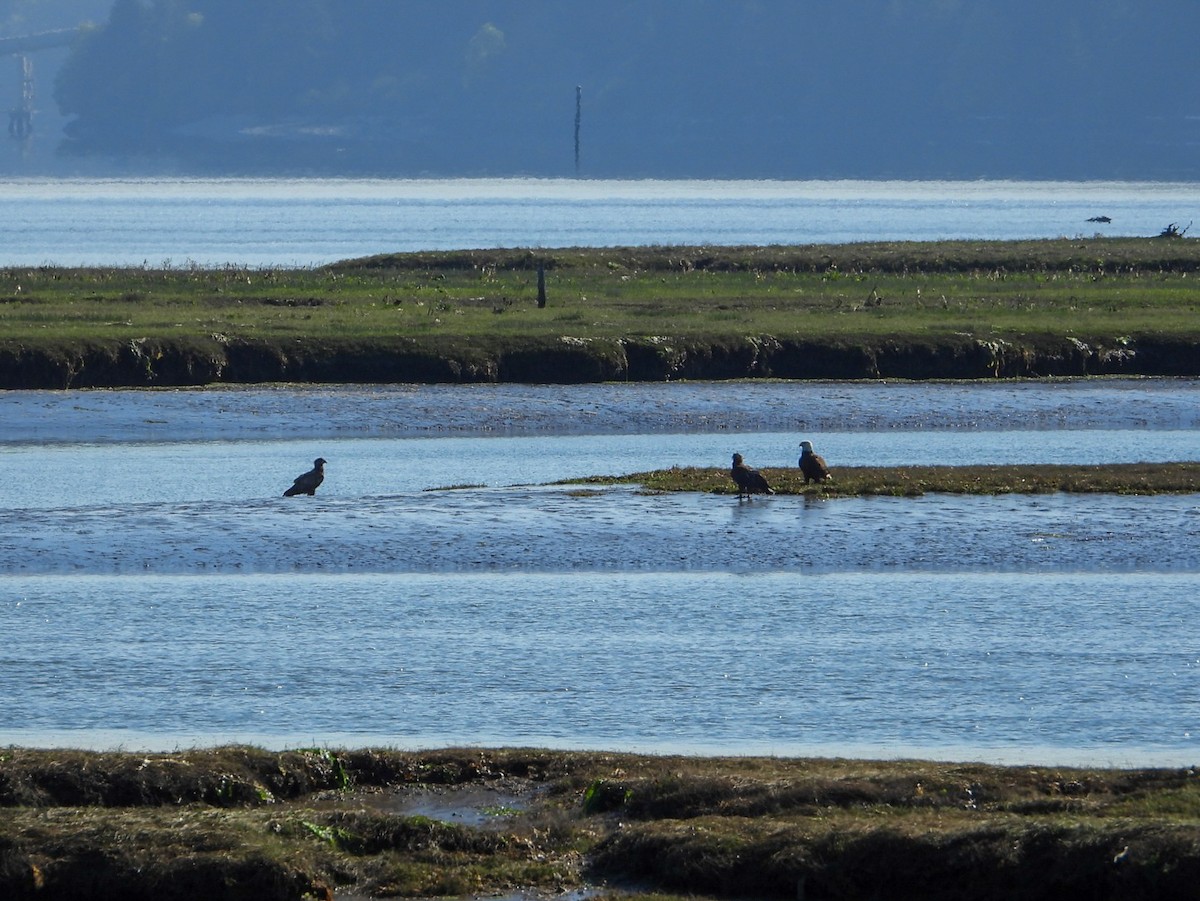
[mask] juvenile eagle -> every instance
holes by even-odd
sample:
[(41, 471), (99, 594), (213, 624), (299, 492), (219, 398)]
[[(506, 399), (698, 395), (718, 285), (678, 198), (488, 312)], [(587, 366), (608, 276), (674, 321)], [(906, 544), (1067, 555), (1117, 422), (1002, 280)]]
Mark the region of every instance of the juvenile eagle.
[(812, 481), (821, 482), (831, 480), (831, 475), (825, 461), (821, 456), (814, 453), (811, 441), (805, 440), (800, 443), (801, 453), (798, 464), (804, 477), (805, 485)]
[(773, 490), (762, 475), (756, 470), (745, 465), (741, 454), (735, 453), (732, 458), (731, 476), (737, 485), (739, 498), (757, 493), (766, 494), (774, 494)]
[(288, 497), (302, 494), (310, 496), (315, 495), (316, 488), (323, 482), (324, 474), (324, 466), (327, 461), (322, 458), (316, 458), (313, 469), (297, 477), (294, 481), (293, 485), (284, 492), (283, 496)]

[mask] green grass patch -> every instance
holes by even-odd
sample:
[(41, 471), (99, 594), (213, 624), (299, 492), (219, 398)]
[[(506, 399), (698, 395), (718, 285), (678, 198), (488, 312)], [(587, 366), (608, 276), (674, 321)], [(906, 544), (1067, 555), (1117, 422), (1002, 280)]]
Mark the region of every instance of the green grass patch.
[[(530, 251), (505, 250), (388, 255), (312, 269), (179, 268), (87, 269), (28, 268), (0, 270), (0, 330), (10, 341), (161, 338), (227, 339), (533, 336), (619, 337), (660, 335), (765, 334), (787, 337), (972, 334), (983, 337), (1053, 334), (1105, 335), (1194, 333), (1200, 301), (1194, 286), (1200, 266), (1200, 240), (1098, 239), (1085, 240), (905, 243), (753, 248), (622, 248)], [(546, 265), (549, 302), (545, 310), (537, 308), (537, 264)]]

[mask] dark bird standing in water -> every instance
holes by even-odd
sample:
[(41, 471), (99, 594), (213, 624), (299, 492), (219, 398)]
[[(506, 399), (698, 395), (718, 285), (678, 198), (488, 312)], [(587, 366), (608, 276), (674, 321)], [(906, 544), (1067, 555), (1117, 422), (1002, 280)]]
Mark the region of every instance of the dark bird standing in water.
[(738, 486), (738, 497), (748, 496), (756, 493), (767, 494), (774, 494), (773, 490), (762, 475), (756, 470), (745, 465), (741, 454), (735, 453), (732, 459), (731, 477)]
[(798, 464), (804, 477), (805, 485), (812, 481), (821, 482), (831, 480), (831, 475), (825, 461), (821, 456), (814, 453), (811, 441), (805, 440), (800, 443), (801, 453)]
[(322, 458), (316, 458), (313, 469), (297, 477), (294, 481), (293, 485), (284, 492), (283, 496), (288, 497), (302, 494), (314, 497), (317, 488), (324, 480), (324, 466), (327, 461)]

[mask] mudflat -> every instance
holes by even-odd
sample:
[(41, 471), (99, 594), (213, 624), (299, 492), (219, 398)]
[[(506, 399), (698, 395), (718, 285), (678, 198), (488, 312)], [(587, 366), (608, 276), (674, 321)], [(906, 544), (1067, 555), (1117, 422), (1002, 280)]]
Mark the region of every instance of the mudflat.
[(1194, 768), (1130, 770), (995, 766), (972, 763), (662, 756), (524, 749), (414, 751), (313, 749), (271, 752), (246, 746), (160, 754), (8, 749), (0, 754), (0, 894), (7, 898), (265, 899), (552, 895), (576, 892), (598, 897), (689, 897), (971, 899), (1190, 897), (1200, 873), (1200, 781)]
[[(809, 482), (798, 468), (762, 468), (762, 473), (773, 493), (833, 498), (860, 496), (918, 496), (931, 493), (980, 495), (1015, 494), (1076, 493), (1150, 495), (1200, 493), (1200, 462), (1169, 462), (1165, 463), (1108, 463), (1101, 465), (1040, 464), (943, 466), (840, 467), (826, 480)], [(692, 491), (735, 495), (738, 491), (727, 468), (695, 467), (675, 467), (668, 469), (617, 476), (597, 476), (581, 480), (569, 480), (566, 484), (636, 484), (648, 491)]]

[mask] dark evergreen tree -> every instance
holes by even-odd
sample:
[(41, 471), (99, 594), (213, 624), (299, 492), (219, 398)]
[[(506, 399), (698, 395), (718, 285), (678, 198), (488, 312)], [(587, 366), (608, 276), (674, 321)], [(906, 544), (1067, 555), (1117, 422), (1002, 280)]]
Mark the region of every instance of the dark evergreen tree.
[(729, 177), (1196, 177), (1187, 146), (1200, 138), (1199, 101), (1181, 76), (1200, 14), (1197, 4), (1134, 5), (1119, 0), (1014, 1), (1004, 4), (917, 0), (768, 3), (756, 0), (439, 0), (116, 0), (107, 23), (81, 40), (59, 79), (56, 96), (63, 111), (75, 117), (79, 148), (172, 153), (192, 165), (277, 171), (374, 171), (399, 174), (571, 174), (576, 84), (584, 87), (585, 175)]

